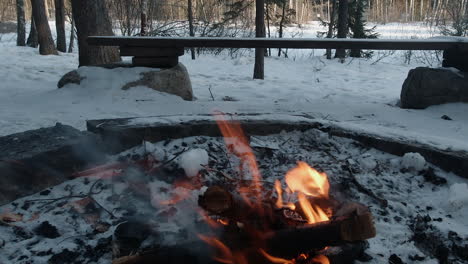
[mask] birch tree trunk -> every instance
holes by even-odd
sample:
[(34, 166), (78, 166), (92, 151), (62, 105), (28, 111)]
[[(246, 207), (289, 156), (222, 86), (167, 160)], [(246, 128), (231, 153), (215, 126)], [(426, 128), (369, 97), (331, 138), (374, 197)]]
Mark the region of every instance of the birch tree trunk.
[(32, 7), (34, 19), (38, 35), (39, 49), (39, 53), (42, 55), (58, 55), (52, 36), (47, 17), (45, 11), (46, 6), (44, 0), (32, 0)]
[(66, 45), (65, 24), (65, 11), (64, 0), (55, 0), (55, 16), (56, 22), (57, 42), (57, 49), (62, 52), (66, 52)]
[(16, 0), (17, 16), (17, 46), (25, 46), (26, 44), (26, 29), (25, 22), (25, 10), (24, 6), (25, 6), (24, 0)]

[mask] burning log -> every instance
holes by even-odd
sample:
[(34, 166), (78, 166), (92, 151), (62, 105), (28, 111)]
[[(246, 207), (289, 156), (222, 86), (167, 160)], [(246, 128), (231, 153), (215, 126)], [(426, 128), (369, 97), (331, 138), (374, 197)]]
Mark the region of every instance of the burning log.
[[(289, 228), (268, 232), (261, 237), (259, 243), (264, 244), (265, 250), (278, 257), (289, 259), (293, 258), (304, 252), (317, 251), (329, 246), (337, 246), (353, 242), (362, 241), (374, 237), (376, 234), (372, 216), (367, 207), (361, 204), (353, 202), (343, 204), (335, 209), (333, 218), (329, 221), (325, 221), (313, 224), (304, 224), (303, 220), (296, 223), (292, 220), (284, 222)], [(238, 221), (240, 219), (251, 219), (255, 211), (250, 208), (246, 201), (241, 198), (237, 197), (222, 187), (218, 186), (211, 186), (199, 199), (199, 205), (208, 212), (214, 215), (226, 217), (230, 220)], [(274, 210), (270, 207), (264, 209), (273, 211), (277, 214), (275, 219), (280, 220), (284, 220), (284, 216), (280, 215), (281, 210)], [(329, 203), (337, 207), (337, 202), (330, 201)]]
[(327, 246), (332, 246), (344, 244), (349, 242), (362, 241), (374, 237), (376, 233), (371, 213), (367, 210), (355, 209), (363, 207), (354, 203), (350, 203), (346, 208), (354, 208), (351, 212), (345, 215), (337, 217), (331, 220), (314, 224), (310, 224), (295, 228), (291, 228), (272, 232), (265, 234), (263, 238), (265, 240), (266, 246), (268, 252), (274, 252), (275, 256), (286, 258), (292, 258), (304, 252), (308, 252), (312, 249), (321, 249)]
[(204, 209), (210, 213), (222, 216), (227, 214), (231, 215), (235, 208), (235, 204), (234, 199), (230, 192), (223, 188), (219, 186), (212, 186), (207, 189), (203, 195), (199, 196), (198, 204)]

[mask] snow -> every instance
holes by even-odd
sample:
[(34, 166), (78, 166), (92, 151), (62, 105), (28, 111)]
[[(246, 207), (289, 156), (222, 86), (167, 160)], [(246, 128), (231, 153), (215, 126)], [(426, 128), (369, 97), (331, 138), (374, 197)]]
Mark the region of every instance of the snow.
[[(422, 175), (411, 170), (401, 170), (401, 165), (409, 160), (421, 161), (415, 153), (400, 157), (355, 144), (352, 140), (329, 135), (322, 131), (313, 129), (303, 132), (280, 133), (275, 135), (251, 137), (253, 150), (266, 188), (277, 179), (283, 180), (285, 173), (295, 166), (298, 159), (329, 175), (332, 194), (338, 190), (346, 192), (346, 197), (370, 206), (377, 230), (377, 237), (368, 240), (370, 247), (365, 252), (374, 258), (369, 263), (387, 263), (390, 255), (397, 254), (406, 263), (411, 263), (410, 256), (418, 255), (426, 258), (419, 263), (428, 264), (439, 263), (426, 252), (422, 252), (414, 242), (410, 222), (420, 215), (443, 220), (430, 222), (445, 234), (452, 231), (465, 240), (468, 236), (465, 220), (468, 215), (468, 180), (442, 170), (430, 164), (425, 164), (433, 169), (435, 174), (447, 180), (447, 184), (437, 185), (426, 181)], [(187, 186), (177, 185), (176, 175), (171, 175), (173, 183), (155, 177), (147, 178), (149, 190), (151, 194), (151, 218), (157, 222), (157, 232), (163, 235), (164, 243), (171, 245), (181, 241), (185, 242), (196, 237), (196, 233), (202, 232), (198, 224), (203, 221), (201, 215), (194, 209), (198, 208), (198, 196), (202, 194), (213, 180), (219, 182), (221, 178), (215, 173), (205, 169), (202, 174), (203, 187), (187, 189)], [(68, 222), (69, 215), (67, 209), (57, 206), (41, 207), (42, 203), (33, 204), (29, 209), (23, 209), (22, 205), (26, 200), (65, 196), (69, 194), (66, 186), (72, 186), (75, 193), (87, 193), (91, 182), (97, 179), (91, 178), (86, 185), (84, 179), (80, 178), (53, 187), (49, 196), (38, 194), (19, 199), (13, 203), (0, 207), (0, 211), (10, 210), (23, 215), (25, 219), (30, 219), (34, 213), (40, 213), (40, 218), (30, 222), (26, 221), (13, 223), (29, 231), (44, 220), (57, 226), (63, 237), (55, 239), (39, 239), (38, 243), (31, 247), (17, 248), (19, 244), (9, 243), (3, 248), (5, 255), (0, 254), (0, 262), (8, 263), (10, 256), (16, 260), (24, 254), (38, 263), (45, 263), (50, 256), (35, 256), (32, 252), (43, 252), (52, 246), (54, 254), (60, 252), (64, 249), (75, 250), (77, 245), (72, 238), (76, 235), (85, 235), (92, 231), (89, 224), (79, 217), (76, 223)], [(181, 150), (189, 149), (168, 165), (178, 166), (169, 171), (178, 171), (177, 167), (184, 167), (183, 159), (187, 159), (188, 167), (194, 166), (199, 163), (207, 163), (204, 156), (209, 150), (210, 156), (206, 158), (213, 169), (222, 171), (236, 180), (239, 175), (239, 158), (228, 156), (223, 138), (198, 136), (153, 143), (145, 143), (118, 155), (113, 158), (151, 153), (161, 162), (174, 159)], [(139, 173), (131, 168), (125, 174), (125, 181), (117, 180), (111, 183), (107, 180), (103, 181), (105, 187), (103, 192), (95, 196), (99, 203), (114, 213), (119, 219), (126, 214), (125, 202), (138, 208), (138, 214), (144, 215), (148, 208), (141, 206), (132, 198), (123, 195), (129, 194), (128, 182), (136, 182)], [(359, 165), (354, 174), (357, 181), (362, 185), (371, 190), (379, 197), (388, 201), (388, 206), (384, 207), (374, 199), (358, 190), (350, 181), (350, 177), (343, 168), (344, 164)], [(8, 226), (0, 226), (1, 238), (7, 242), (16, 240), (15, 235)], [(108, 231), (85, 242), (92, 245), (100, 238), (111, 235), (120, 221), (117, 221)], [(33, 238), (18, 242), (21, 246), (30, 244), (37, 238)], [(114, 193), (123, 197), (117, 202), (109, 198)], [(111, 222), (108, 215), (102, 212), (101, 221)], [(177, 198), (182, 199), (174, 205), (166, 202)], [(406, 157), (417, 157), (414, 160)], [(233, 165), (225, 166), (226, 162)], [(73, 237), (62, 242), (67, 237)]]
[(465, 183), (456, 183), (451, 186), (450, 185), (449, 194), (449, 202), (452, 207), (457, 210), (467, 209), (468, 207), (468, 185)]
[(192, 149), (188, 151), (183, 153), (180, 157), (179, 162), (179, 166), (184, 169), (185, 172), (187, 176), (192, 177), (196, 176), (198, 173), (203, 167), (204, 166), (208, 164), (208, 154), (206, 150), (202, 149)]
[[(468, 216), (468, 180), (442, 170), (430, 164), (425, 164), (433, 169), (435, 174), (447, 180), (447, 184), (437, 185), (426, 181), (422, 174), (407, 170), (401, 170), (401, 165), (411, 159), (413, 165), (421, 161), (416, 153), (409, 153), (404, 157), (399, 157), (357, 144), (352, 140), (329, 135), (322, 131), (314, 129), (310, 131), (282, 133), (272, 135), (251, 137), (252, 146), (266, 188), (277, 179), (283, 180), (285, 173), (296, 165), (296, 161), (301, 160), (328, 175), (331, 185), (332, 194), (338, 191), (346, 192), (346, 197), (369, 206), (373, 214), (378, 236), (368, 240), (370, 247), (365, 252), (374, 258), (369, 263), (387, 263), (390, 255), (397, 254), (406, 263), (412, 263), (409, 257), (414, 255), (425, 256), (424, 260), (417, 263), (427, 264), (438, 263), (430, 254), (421, 252), (414, 242), (410, 222), (420, 215), (428, 215), (431, 219), (442, 218), (441, 222), (431, 220), (431, 224), (446, 233), (452, 231), (465, 240), (468, 236), (465, 220)], [(62, 237), (54, 239), (32, 238), (14, 242), (18, 239), (9, 226), (0, 226), (1, 239), (7, 242), (5, 247), (0, 248), (0, 263), (27, 263), (27, 260), (17, 261), (23, 255), (35, 263), (45, 263), (50, 256), (36, 256), (33, 252), (43, 252), (51, 248), (53, 253), (58, 253), (65, 249), (76, 251), (75, 236), (84, 236), (93, 230), (80, 215), (75, 222), (70, 222), (70, 212), (67, 207), (52, 205), (43, 207), (44, 202), (38, 202), (25, 209), (22, 206), (26, 200), (54, 198), (62, 197), (70, 194), (70, 189), (76, 194), (85, 194), (89, 192), (91, 183), (98, 179), (94, 178), (87, 179), (78, 178), (51, 188), (48, 196), (37, 194), (19, 199), (7, 205), (0, 207), (0, 212), (9, 210), (23, 215), (24, 219), (30, 219), (36, 213), (40, 214), (37, 220), (12, 223), (29, 231), (45, 220), (58, 227)], [(222, 181), (216, 173), (205, 169), (202, 174), (203, 187), (187, 189), (187, 186), (177, 185), (177, 176), (170, 175), (172, 183), (161, 179), (157, 176), (146, 178), (151, 196), (150, 218), (158, 223), (155, 227), (158, 233), (163, 234), (164, 243), (171, 245), (181, 241), (187, 242), (201, 232), (198, 225), (204, 218), (196, 211), (198, 198), (213, 181), (218, 182)], [(165, 161), (172, 160), (167, 166), (175, 166), (169, 171), (178, 171), (178, 167), (194, 167), (198, 164), (210, 164), (211, 169), (220, 170), (236, 180), (240, 176), (239, 158), (226, 155), (227, 152), (223, 138), (198, 136), (153, 143), (148, 142), (112, 157), (114, 159), (127, 156), (151, 154), (158, 159), (157, 166)], [(126, 204), (136, 207), (138, 215), (145, 215), (147, 208), (138, 204), (130, 195), (129, 182), (139, 182), (138, 177), (143, 173), (131, 167), (125, 171), (123, 180), (103, 180), (102, 191), (94, 196), (98, 202), (118, 217), (120, 221), (112, 221), (107, 213), (102, 212), (101, 221), (112, 223), (112, 227), (107, 231), (85, 240), (86, 244), (93, 245), (101, 238), (110, 236), (127, 212)], [(350, 181), (350, 176), (342, 166), (348, 164), (352, 166), (359, 164), (354, 174), (359, 183), (375, 193), (378, 197), (388, 201), (388, 206), (384, 207), (373, 198), (361, 192)], [(179, 160), (173, 158), (183, 149), (189, 149), (179, 156)], [(101, 264), (109, 261), (110, 255), (104, 255)], [(181, 199), (175, 205), (166, 202), (174, 199)], [(117, 201), (108, 198), (115, 195), (121, 198)], [(69, 205), (73, 200), (65, 200)]]
[(421, 154), (417, 153), (407, 153), (402, 157), (401, 166), (403, 168), (413, 170), (417, 172), (421, 171), (426, 168), (426, 162), (424, 158)]
[[(468, 104), (454, 103), (430, 107), (424, 110), (410, 110), (397, 107), (401, 86), (410, 69), (426, 65), (439, 66), (436, 53), (429, 51), (413, 51), (411, 64), (405, 64), (404, 52), (376, 51), (373, 59), (349, 59), (343, 64), (336, 60), (326, 60), (323, 56), (323, 50), (288, 50), (289, 58), (268, 57), (265, 61), (265, 80), (252, 80), (254, 58), (252, 51), (244, 50), (232, 58), (224, 53), (218, 56), (203, 54), (192, 62), (188, 53), (180, 59), (187, 66), (196, 100), (191, 102), (143, 87), (135, 87), (126, 91), (121, 90), (121, 83), (134, 80), (143, 69), (117, 69), (111, 70), (88, 67), (78, 70), (90, 77), (79, 86), (70, 85), (58, 90), (55, 86), (62, 75), (77, 68), (78, 59), (76, 53), (68, 54), (62, 53), (58, 56), (39, 56), (38, 50), (26, 47), (15, 47), (15, 34), (5, 34), (0, 37), (0, 114), (0, 136), (51, 125), (57, 122), (71, 125), (79, 129), (85, 129), (85, 120), (92, 119), (157, 116), (161, 119), (176, 116), (209, 115), (215, 109), (230, 113), (247, 114), (271, 114), (285, 117), (303, 115), (349, 129), (430, 144), (441, 149), (468, 150)], [(435, 36), (436, 32), (423, 24), (391, 24), (377, 25), (382, 38), (423, 38)], [(323, 30), (316, 22), (300, 27), (287, 27), (287, 38), (301, 31), (300, 37), (315, 37), (317, 30)], [(440, 119), (444, 115), (449, 116), (452, 120)]]

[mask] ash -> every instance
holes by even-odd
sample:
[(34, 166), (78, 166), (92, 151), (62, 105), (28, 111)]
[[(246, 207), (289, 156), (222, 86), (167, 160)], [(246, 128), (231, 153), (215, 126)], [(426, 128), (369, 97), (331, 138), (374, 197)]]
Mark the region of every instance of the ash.
[[(109, 263), (113, 257), (131, 255), (145, 249), (176, 245), (188, 245), (198, 240), (197, 235), (209, 230), (197, 204), (198, 198), (211, 184), (227, 184), (237, 178), (247, 182), (251, 179), (247, 172), (241, 167), (238, 159), (228, 154), (223, 138), (192, 137), (155, 143), (145, 143), (113, 157), (114, 161), (129, 165), (113, 171), (112, 177), (95, 176), (79, 177), (31, 196), (22, 198), (0, 207), (0, 263)], [(468, 229), (466, 222), (468, 215), (468, 181), (451, 173), (446, 172), (428, 163), (418, 153), (410, 153), (401, 158), (364, 146), (356, 141), (332, 136), (318, 130), (310, 130), (305, 132), (292, 132), (266, 136), (251, 136), (250, 141), (262, 175), (265, 189), (272, 189), (275, 179), (283, 180), (285, 173), (296, 165), (297, 161), (307, 162), (310, 166), (328, 175), (332, 193), (368, 205), (373, 213), (378, 236), (369, 240), (367, 263), (468, 263)]]

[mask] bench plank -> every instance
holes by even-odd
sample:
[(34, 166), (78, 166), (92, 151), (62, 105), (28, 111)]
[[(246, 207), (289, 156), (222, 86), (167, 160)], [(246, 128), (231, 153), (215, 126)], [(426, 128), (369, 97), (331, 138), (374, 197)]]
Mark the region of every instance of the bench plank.
[(122, 56), (126, 56), (149, 57), (176, 57), (181, 56), (185, 53), (183, 48), (156, 48), (158, 49), (147, 47), (124, 46), (120, 48), (120, 55)]
[(339, 39), (285, 38), (278, 39), (266, 38), (183, 38), (157, 37), (126, 37), (104, 36), (89, 36), (88, 41), (89, 45), (108, 46), (133, 46), (138, 47), (169, 48), (167, 47), (178, 48), (203, 47), (210, 48), (280, 48), (303, 49), (324, 49), (328, 48), (335, 49), (341, 48), (350, 49), (356, 48), (360, 49), (383, 50), (444, 50), (450, 48), (458, 47), (464, 49), (468, 49), (468, 38), (457, 37), (449, 38), (415, 39), (404, 40), (386, 39)]
[(132, 60), (132, 64), (135, 66), (147, 67), (160, 68), (168, 68), (176, 66), (178, 63), (178, 57), (176, 56), (174, 57), (133, 57)]

